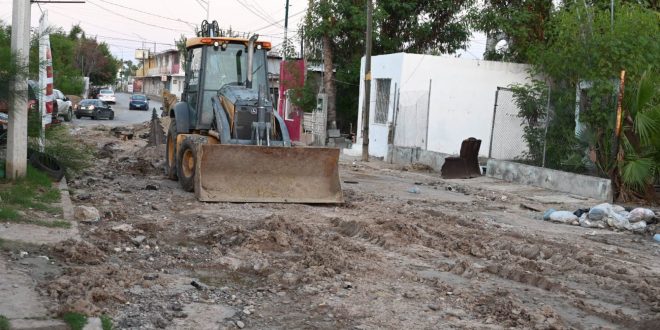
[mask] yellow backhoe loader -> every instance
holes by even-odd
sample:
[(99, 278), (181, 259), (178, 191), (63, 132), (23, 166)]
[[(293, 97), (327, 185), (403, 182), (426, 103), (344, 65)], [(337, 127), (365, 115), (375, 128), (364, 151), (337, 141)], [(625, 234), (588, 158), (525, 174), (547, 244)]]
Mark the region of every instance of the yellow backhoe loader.
[(247, 202), (338, 203), (343, 202), (338, 170), (339, 149), (320, 147), (293, 147), (284, 121), (274, 109), (268, 93), (267, 59), (265, 54), (271, 47), (270, 42), (258, 41), (258, 35), (245, 39), (221, 36), (216, 20), (210, 23), (204, 21), (197, 36), (186, 41), (186, 73), (184, 89), (180, 101), (168, 112), (171, 122), (167, 136), (166, 160), (169, 179), (179, 180), (182, 189), (194, 192), (200, 201)]

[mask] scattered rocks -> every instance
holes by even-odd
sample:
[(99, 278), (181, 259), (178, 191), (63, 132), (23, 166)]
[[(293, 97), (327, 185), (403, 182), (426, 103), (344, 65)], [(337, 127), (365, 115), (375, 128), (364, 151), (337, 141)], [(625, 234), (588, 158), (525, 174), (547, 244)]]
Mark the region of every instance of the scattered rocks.
[(98, 222), (100, 219), (100, 215), (99, 210), (92, 206), (76, 206), (74, 209), (74, 219), (81, 222)]
[(158, 190), (160, 189), (159, 185), (155, 184), (147, 184), (145, 188), (145, 190)]
[(243, 329), (245, 327), (245, 323), (239, 320), (240, 321), (236, 321), (236, 325), (239, 329)]
[(143, 279), (148, 280), (154, 280), (160, 277), (158, 276), (160, 275), (153, 273), (149, 273), (151, 274), (145, 274), (143, 277)]
[(110, 228), (113, 230), (111, 231), (120, 232), (131, 232), (135, 230), (131, 224), (121, 224)]
[(146, 237), (144, 235), (140, 235), (131, 239), (133, 243), (137, 246), (139, 246), (145, 241)]

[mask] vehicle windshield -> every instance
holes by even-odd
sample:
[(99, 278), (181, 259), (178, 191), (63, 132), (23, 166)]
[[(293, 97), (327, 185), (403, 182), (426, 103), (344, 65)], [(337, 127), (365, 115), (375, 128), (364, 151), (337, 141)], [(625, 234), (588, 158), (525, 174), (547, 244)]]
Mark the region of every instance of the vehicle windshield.
[(100, 94), (112, 94), (114, 93), (110, 90), (102, 90), (101, 89)]
[[(226, 84), (244, 85), (247, 80), (247, 46), (236, 44), (229, 44), (224, 50), (220, 47), (209, 47), (207, 55), (206, 80), (206, 89), (218, 90)], [(253, 63), (253, 79), (252, 88), (256, 90), (262, 85), (266, 87), (266, 58), (264, 50), (255, 49)]]
[(133, 100), (140, 101), (145, 101), (146, 99), (147, 98), (143, 95), (134, 95), (130, 98)]

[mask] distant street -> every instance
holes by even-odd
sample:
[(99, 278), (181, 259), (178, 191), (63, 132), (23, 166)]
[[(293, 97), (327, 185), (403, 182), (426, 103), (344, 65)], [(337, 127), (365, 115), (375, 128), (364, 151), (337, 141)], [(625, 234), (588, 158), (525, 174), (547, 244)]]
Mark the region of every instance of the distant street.
[(76, 126), (82, 126), (84, 127), (102, 124), (108, 126), (120, 126), (144, 122), (150, 120), (153, 108), (155, 107), (159, 116), (161, 112), (160, 107), (162, 106), (161, 102), (153, 100), (149, 100), (149, 111), (139, 110), (128, 110), (129, 98), (131, 94), (125, 93), (116, 93), (116, 104), (111, 105), (115, 113), (115, 116), (113, 120), (99, 119), (101, 120), (93, 120), (87, 117), (83, 117), (77, 120), (74, 116), (73, 123)]

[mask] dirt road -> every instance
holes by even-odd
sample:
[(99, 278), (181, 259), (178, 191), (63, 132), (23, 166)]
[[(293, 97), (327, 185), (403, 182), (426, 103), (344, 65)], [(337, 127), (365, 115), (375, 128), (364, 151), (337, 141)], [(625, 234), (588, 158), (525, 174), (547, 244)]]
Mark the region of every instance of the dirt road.
[(58, 276), (40, 281), (41, 293), (50, 297), (57, 308), (111, 316), (117, 328), (217, 329), (222, 328), (426, 329), (467, 328), (616, 329), (653, 328), (660, 323), (660, 246), (647, 236), (549, 223), (539, 220), (540, 213), (521, 208), (521, 204), (570, 209), (592, 205), (593, 201), (534, 188), (511, 185), (486, 178), (467, 180), (443, 180), (437, 175), (410, 168), (405, 170), (377, 161), (366, 163), (342, 160), (341, 171), (346, 204), (332, 205), (200, 203), (162, 175), (161, 163), (165, 148), (146, 147), (142, 140), (119, 141), (106, 131), (88, 130), (81, 132), (105, 152), (90, 170), (69, 184), (74, 204), (96, 206), (103, 218), (95, 224), (79, 224), (82, 241), (69, 241), (51, 248), (49, 257), (57, 259)]

